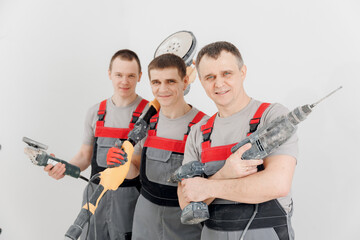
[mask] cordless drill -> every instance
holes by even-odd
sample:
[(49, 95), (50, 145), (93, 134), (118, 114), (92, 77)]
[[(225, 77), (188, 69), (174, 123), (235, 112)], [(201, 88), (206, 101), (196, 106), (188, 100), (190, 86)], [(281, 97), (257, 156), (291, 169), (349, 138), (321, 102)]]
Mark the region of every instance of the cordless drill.
[[(241, 147), (248, 143), (251, 143), (251, 148), (242, 154), (242, 160), (259, 159), (263, 159), (285, 142), (295, 133), (298, 124), (304, 120), (311, 113), (313, 108), (320, 102), (343, 87), (338, 88), (314, 104), (309, 104), (298, 107), (286, 115), (280, 116), (278, 117), (268, 124), (260, 128), (250, 135), (232, 147), (231, 152), (234, 153)], [(171, 177), (169, 181), (174, 182), (179, 182), (183, 179), (206, 175), (209, 176), (214, 174), (214, 172), (207, 172), (206, 165), (198, 161), (192, 161), (178, 168)], [(196, 224), (209, 218), (208, 206), (203, 202), (192, 202), (183, 209), (181, 217), (181, 222), (184, 224)]]

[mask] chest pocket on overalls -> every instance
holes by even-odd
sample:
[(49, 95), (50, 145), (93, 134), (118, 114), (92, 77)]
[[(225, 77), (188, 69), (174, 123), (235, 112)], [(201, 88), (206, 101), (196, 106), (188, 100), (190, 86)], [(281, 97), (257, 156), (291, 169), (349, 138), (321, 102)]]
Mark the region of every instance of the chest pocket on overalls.
[(106, 158), (109, 149), (114, 146), (115, 142), (118, 139), (114, 138), (105, 138), (99, 137), (97, 140), (97, 154), (96, 159), (98, 166), (106, 168), (107, 166)]
[(183, 158), (183, 154), (177, 154), (170, 151), (163, 150), (154, 148), (148, 147), (146, 153), (146, 175), (149, 180), (156, 183), (161, 184), (172, 186), (177, 186), (177, 183), (171, 183), (167, 181), (171, 176), (174, 171), (182, 165)]

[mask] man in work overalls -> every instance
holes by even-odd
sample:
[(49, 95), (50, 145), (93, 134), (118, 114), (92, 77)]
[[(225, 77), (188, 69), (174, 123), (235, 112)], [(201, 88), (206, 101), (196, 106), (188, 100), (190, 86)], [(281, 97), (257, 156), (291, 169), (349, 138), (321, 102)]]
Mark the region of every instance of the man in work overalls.
[[(230, 150), (233, 145), (255, 131), (257, 127), (261, 127), (281, 115), (288, 113), (287, 109), (279, 104), (271, 104), (263, 103), (248, 96), (244, 89), (243, 83), (246, 76), (246, 69), (239, 51), (233, 44), (226, 42), (216, 42), (206, 46), (198, 53), (196, 65), (201, 83), (209, 97), (213, 100), (217, 107), (218, 113), (194, 126), (187, 140), (183, 164), (196, 160), (204, 163), (209, 168), (215, 169), (216, 173), (206, 179), (198, 177), (183, 180), (179, 186), (179, 194), (180, 204), (183, 209), (190, 202), (204, 201), (208, 203), (212, 202), (209, 206), (210, 218), (206, 221), (200, 238), (204, 240), (222, 239), (237, 240), (241, 239), (272, 240), (285, 240), (294, 239), (294, 234), (290, 220), (292, 213), (292, 207), (291, 186), (298, 152), (297, 135), (293, 136), (270, 155), (264, 159), (262, 167), (258, 170), (256, 165), (244, 167), (241, 157), (242, 153), (248, 149), (250, 144), (245, 145), (232, 155)], [(252, 174), (244, 175), (244, 170)]]
[[(134, 124), (142, 112), (146, 112), (147, 108), (147, 101), (138, 96), (135, 91), (137, 83), (140, 81), (142, 75), (140, 62), (138, 56), (132, 51), (125, 49), (115, 53), (111, 59), (108, 72), (109, 78), (112, 82), (114, 90), (114, 94), (109, 98), (95, 105), (88, 110), (85, 122), (84, 139), (80, 150), (70, 162), (70, 163), (79, 167), (82, 171), (91, 165), (91, 176), (106, 169), (108, 164), (106, 160), (108, 149), (114, 145), (116, 139), (120, 139), (127, 140), (129, 131), (133, 129)], [(130, 168), (128, 175), (122, 185), (115, 191), (108, 191), (101, 200), (95, 212), (96, 228), (96, 233), (97, 239), (106, 240), (130, 240), (131, 236), (133, 217), (136, 202), (139, 195), (140, 183), (138, 175), (140, 163), (133, 159), (133, 164)], [(60, 179), (64, 176), (65, 168), (64, 164), (59, 163), (55, 166), (49, 165), (45, 167), (45, 171), (49, 171), (49, 175), (56, 179)], [(88, 237), (89, 240), (95, 239), (94, 224), (93, 216), (90, 221), (90, 227)], [(92, 193), (92, 188), (88, 186), (88, 192), (85, 188), (83, 204)], [(84, 228), (82, 238), (85, 239), (88, 230)], [(94, 190), (99, 181), (92, 185)]]
[[(177, 195), (177, 184), (171, 183), (168, 180), (173, 172), (182, 164), (184, 150), (186, 140), (192, 125), (198, 122), (206, 115), (184, 101), (184, 91), (188, 85), (189, 79), (186, 73), (186, 67), (184, 61), (178, 56), (171, 54), (164, 54), (154, 59), (148, 66), (149, 79), (153, 94), (160, 104), (160, 110), (156, 115), (151, 118), (147, 137), (139, 144), (135, 148), (133, 159), (141, 159), (140, 177), (142, 185), (141, 193), (137, 202), (134, 215), (133, 232), (133, 240), (178, 240), (182, 239), (191, 240), (196, 240), (200, 238), (201, 228), (201, 224), (193, 225), (183, 225), (180, 221), (181, 210), (179, 206)], [(109, 152), (116, 151), (116, 148), (111, 148)]]

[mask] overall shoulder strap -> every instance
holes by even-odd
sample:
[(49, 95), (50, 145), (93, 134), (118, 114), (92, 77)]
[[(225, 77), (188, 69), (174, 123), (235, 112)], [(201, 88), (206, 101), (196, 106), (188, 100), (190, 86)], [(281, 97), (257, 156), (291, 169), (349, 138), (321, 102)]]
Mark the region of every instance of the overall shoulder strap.
[(192, 121), (188, 124), (187, 132), (184, 134), (184, 138), (183, 140), (185, 143), (190, 132), (192, 126), (199, 122), (205, 115), (206, 114), (200, 111), (195, 115), (195, 116)]
[(107, 100), (104, 100), (100, 103), (99, 107), (97, 115), (98, 115), (98, 120), (96, 124), (96, 126), (104, 126), (104, 122), (106, 113), (106, 108)]
[(262, 103), (257, 110), (253, 117), (250, 121), (249, 123), (250, 125), (250, 129), (248, 133), (247, 132), (247, 136), (251, 135), (252, 133), (256, 131), (258, 126), (260, 123), (261, 118), (264, 112), (270, 105), (270, 103)]
[(152, 117), (151, 117), (149, 125), (148, 136), (156, 136), (156, 129), (158, 121), (159, 115), (159, 111)]
[(205, 124), (201, 126), (201, 130), (203, 138), (202, 147), (203, 150), (211, 147), (211, 143), (210, 136), (212, 132), (215, 118), (216, 118), (217, 113), (215, 113)]
[(140, 103), (139, 103), (137, 107), (132, 114), (132, 117), (130, 122), (129, 125), (130, 130), (132, 130), (133, 129), (136, 122), (141, 115), (144, 109), (148, 103), (148, 101), (144, 99), (142, 99)]

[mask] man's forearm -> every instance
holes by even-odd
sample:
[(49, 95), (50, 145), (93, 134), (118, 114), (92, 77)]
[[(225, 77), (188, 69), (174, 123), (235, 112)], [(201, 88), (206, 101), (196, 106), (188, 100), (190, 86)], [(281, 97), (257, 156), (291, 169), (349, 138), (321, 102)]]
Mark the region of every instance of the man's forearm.
[[(220, 171), (218, 171), (218, 172), (208, 178), (209, 179), (213, 180), (217, 180), (224, 179), (224, 175), (223, 177)], [(207, 205), (211, 204), (215, 199), (215, 197), (211, 198), (209, 198), (204, 201)]]
[(132, 179), (138, 176), (139, 175), (140, 165), (141, 156), (137, 154), (133, 154), (132, 157), (131, 164), (128, 173), (126, 177), (126, 179)]
[(294, 158), (284, 155), (269, 157), (264, 164), (266, 165), (265, 170), (242, 178), (234, 179), (219, 179), (219, 175), (215, 175), (208, 180), (207, 186), (210, 196), (214, 198), (220, 198), (239, 202), (250, 203), (258, 203), (285, 196), (289, 193), (291, 187), (292, 179), (295, 167), (296, 161)]
[(82, 158), (82, 156), (78, 154), (74, 156), (69, 162), (71, 164), (76, 166), (80, 168), (80, 171), (83, 171), (87, 169), (90, 165), (91, 164), (87, 162), (86, 159)]
[(68, 162), (74, 165), (79, 167), (81, 171), (83, 171), (89, 167), (91, 163), (91, 159), (93, 150), (93, 146), (83, 144), (80, 149), (80, 151)]
[(180, 182), (178, 185), (178, 187), (177, 192), (179, 204), (181, 209), (182, 209), (190, 203), (186, 201), (183, 196), (182, 191), (182, 187)]
[(260, 173), (250, 176), (238, 179), (229, 179), (213, 180), (209, 179), (208, 186), (209, 193), (212, 198), (219, 198), (234, 201), (246, 203), (258, 203), (263, 202), (279, 197), (272, 185), (267, 183), (261, 179), (261, 176), (258, 176)]

